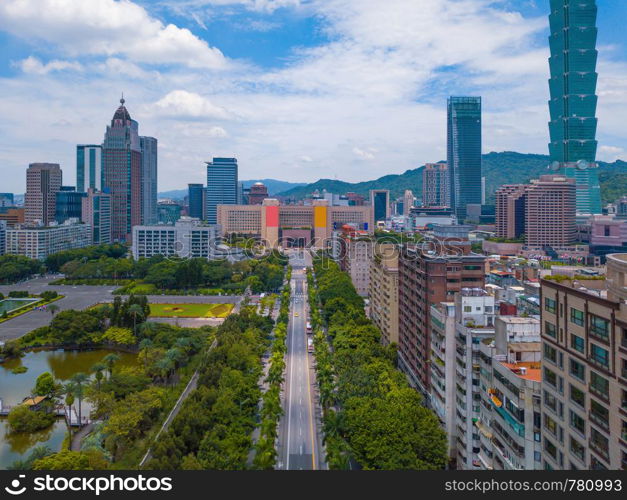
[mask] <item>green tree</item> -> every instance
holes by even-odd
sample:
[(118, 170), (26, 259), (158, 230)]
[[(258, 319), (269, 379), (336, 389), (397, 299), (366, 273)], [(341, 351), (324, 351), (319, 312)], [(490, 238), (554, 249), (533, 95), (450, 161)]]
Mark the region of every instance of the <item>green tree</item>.
[(90, 466), (88, 454), (67, 450), (61, 451), (35, 461), (33, 465), (33, 470), (93, 470)]
[(98, 392), (101, 388), (102, 379), (103, 381), (104, 376), (103, 372), (105, 371), (107, 367), (104, 363), (100, 362), (94, 364), (91, 368), (92, 373), (94, 373), (95, 380), (96, 380)]
[(56, 394), (58, 388), (52, 375), (48, 372), (45, 372), (37, 377), (34, 390), (34, 394), (38, 396), (44, 396), (49, 398), (53, 398)]
[(115, 353), (108, 353), (102, 360), (102, 362), (106, 365), (109, 372), (109, 377), (111, 378), (113, 374), (113, 369), (115, 365), (115, 363), (121, 359), (119, 355)]
[(71, 381), (75, 384), (75, 393), (78, 400), (78, 405), (79, 409), (78, 414), (79, 423), (79, 427), (82, 427), (83, 423), (82, 418), (82, 402), (84, 394), (84, 384), (87, 382), (89, 378), (87, 374), (80, 372), (75, 374), (71, 377)]

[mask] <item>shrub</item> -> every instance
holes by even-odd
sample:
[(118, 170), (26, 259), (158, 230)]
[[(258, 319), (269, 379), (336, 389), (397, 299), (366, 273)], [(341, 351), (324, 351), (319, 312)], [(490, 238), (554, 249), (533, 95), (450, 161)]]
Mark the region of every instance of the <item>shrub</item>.
[(52, 425), (56, 419), (55, 414), (40, 410), (31, 410), (27, 405), (19, 405), (12, 409), (8, 416), (8, 422), (11, 430), (15, 432), (33, 432), (44, 429)]

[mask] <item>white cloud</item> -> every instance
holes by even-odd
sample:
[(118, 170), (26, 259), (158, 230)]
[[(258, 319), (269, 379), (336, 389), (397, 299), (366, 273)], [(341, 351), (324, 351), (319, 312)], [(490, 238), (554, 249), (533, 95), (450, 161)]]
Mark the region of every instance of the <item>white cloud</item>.
[(599, 161), (613, 162), (620, 159), (627, 160), (627, 155), (625, 149), (621, 147), (612, 146), (606, 145), (601, 145), (598, 149), (598, 154), (597, 156)]
[(15, 64), (25, 73), (40, 75), (45, 75), (52, 71), (61, 71), (65, 70), (82, 71), (83, 67), (80, 63), (73, 61), (53, 60), (45, 64), (33, 56), (29, 56), (29, 57), (16, 63)]
[(373, 153), (377, 152), (377, 150), (373, 148), (369, 148), (366, 150), (362, 149), (358, 147), (353, 147), (352, 151), (355, 155), (361, 159), (366, 160), (374, 160), (375, 158), (375, 154)]
[(190, 92), (183, 90), (173, 90), (155, 103), (155, 107), (159, 115), (164, 116), (179, 118), (210, 119), (229, 119), (229, 113), (223, 108), (214, 104), (208, 99), (196, 93)]
[(304, 155), (300, 157), (300, 161), (307, 163), (311, 163), (314, 161), (311, 157), (307, 155)]
[(182, 64), (194, 68), (223, 69), (228, 65), (222, 53), (194, 35), (187, 29), (183, 29), (171, 24), (166, 25), (149, 15), (144, 8), (128, 0), (3, 0), (0, 4), (0, 28), (19, 37), (42, 41), (55, 45), (68, 55), (75, 56), (86, 54), (111, 56), (123, 55), (136, 62), (155, 64)]

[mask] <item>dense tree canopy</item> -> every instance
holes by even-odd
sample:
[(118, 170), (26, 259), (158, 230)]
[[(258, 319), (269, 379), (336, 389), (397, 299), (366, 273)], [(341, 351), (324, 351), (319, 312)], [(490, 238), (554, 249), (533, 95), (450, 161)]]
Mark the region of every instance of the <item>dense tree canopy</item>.
[(0, 284), (7, 284), (30, 278), (35, 274), (41, 273), (45, 270), (43, 264), (39, 261), (25, 256), (17, 255), (0, 255)]

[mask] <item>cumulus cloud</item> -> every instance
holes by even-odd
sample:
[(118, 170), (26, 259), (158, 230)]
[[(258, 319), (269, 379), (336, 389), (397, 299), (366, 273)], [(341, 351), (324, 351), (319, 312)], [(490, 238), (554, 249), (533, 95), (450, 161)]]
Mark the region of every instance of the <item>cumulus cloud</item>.
[(613, 162), (620, 159), (627, 159), (627, 155), (625, 149), (621, 147), (612, 146), (608, 145), (601, 145), (598, 149), (598, 159), (602, 161)]
[(354, 155), (364, 160), (374, 160), (375, 158), (375, 154), (377, 150), (373, 148), (369, 148), (366, 150), (357, 147), (353, 147), (352, 151)]
[(155, 107), (159, 115), (164, 116), (179, 118), (210, 119), (229, 119), (229, 113), (223, 108), (214, 104), (208, 99), (196, 93), (190, 92), (183, 90), (173, 90), (155, 103)]
[(45, 64), (33, 56), (29, 56), (29, 57), (14, 64), (17, 66), (25, 73), (44, 75), (52, 71), (61, 71), (65, 70), (82, 71), (83, 67), (80, 63), (73, 61), (53, 60)]
[(223, 69), (227, 66), (227, 61), (221, 51), (209, 45), (186, 29), (171, 24), (165, 25), (159, 20), (150, 16), (144, 8), (128, 0), (94, 0), (87, 2), (83, 0), (3, 0), (0, 4), (0, 28), (17, 36), (46, 42), (54, 45), (71, 56), (86, 54), (111, 56), (123, 55), (136, 62), (156, 64), (181, 64), (194, 68)]

